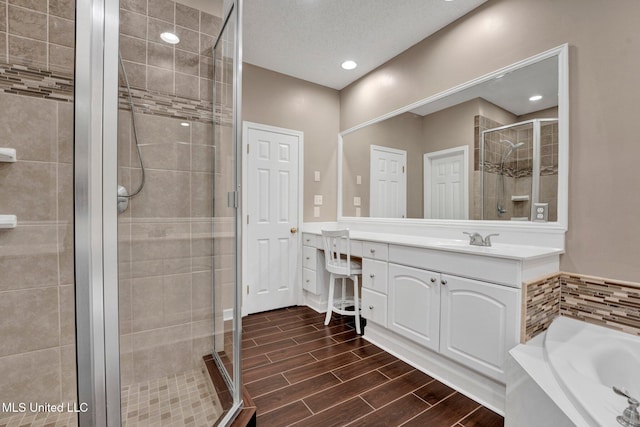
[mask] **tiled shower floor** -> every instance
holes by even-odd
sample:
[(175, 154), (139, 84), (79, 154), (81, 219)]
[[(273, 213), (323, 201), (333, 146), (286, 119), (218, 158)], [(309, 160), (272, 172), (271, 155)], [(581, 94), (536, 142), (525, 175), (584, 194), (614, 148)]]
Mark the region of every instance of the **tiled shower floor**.
[[(188, 427), (212, 426), (221, 414), (222, 410), (217, 398), (212, 395), (203, 373), (199, 369), (189, 372), (138, 384), (122, 387), (121, 399), (122, 405), (122, 426), (157, 426)], [(77, 419), (74, 413), (46, 413), (30, 414), (26, 413), (14, 416), (0, 421), (0, 427), (77, 427)]]

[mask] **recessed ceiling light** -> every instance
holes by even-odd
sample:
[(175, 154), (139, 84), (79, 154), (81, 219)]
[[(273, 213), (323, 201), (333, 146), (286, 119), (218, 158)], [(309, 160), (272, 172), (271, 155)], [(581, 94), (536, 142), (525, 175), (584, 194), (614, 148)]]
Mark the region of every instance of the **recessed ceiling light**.
[(163, 41), (170, 44), (178, 44), (180, 40), (178, 36), (176, 34), (169, 32), (162, 32), (160, 36)]
[(529, 98), (530, 101), (537, 101), (543, 98), (543, 96), (541, 95), (534, 95)]
[(191, 125), (187, 122), (181, 122), (180, 125), (184, 127), (188, 127)]
[(341, 64), (341, 67), (346, 70), (351, 70), (356, 68), (357, 67), (357, 63), (356, 62), (351, 60), (347, 60)]

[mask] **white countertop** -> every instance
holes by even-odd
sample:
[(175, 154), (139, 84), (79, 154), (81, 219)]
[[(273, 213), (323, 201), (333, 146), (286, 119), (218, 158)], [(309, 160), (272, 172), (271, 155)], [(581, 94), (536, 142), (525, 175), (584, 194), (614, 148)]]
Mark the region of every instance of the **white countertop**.
[[(466, 254), (524, 261), (537, 259), (564, 253), (563, 249), (547, 247), (507, 244), (496, 242), (500, 237), (494, 238), (491, 247), (472, 246), (467, 239), (449, 239), (392, 233), (359, 231), (351, 229), (350, 234), (351, 239), (416, 247)], [(301, 232), (320, 235), (322, 229), (328, 229), (327, 224), (304, 223)]]

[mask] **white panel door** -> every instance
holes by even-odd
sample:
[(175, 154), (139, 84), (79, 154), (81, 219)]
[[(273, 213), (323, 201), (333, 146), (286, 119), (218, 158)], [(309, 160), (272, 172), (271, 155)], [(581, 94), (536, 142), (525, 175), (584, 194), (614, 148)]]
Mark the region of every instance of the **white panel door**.
[(437, 351), (439, 346), (440, 310), (440, 274), (424, 270), (389, 263), (388, 272), (389, 276), (388, 285), (388, 328), (424, 346)]
[(424, 205), (425, 218), (438, 219), (468, 219), (468, 147), (464, 146), (452, 149), (424, 154), (424, 186), (425, 190)]
[(386, 147), (371, 145), (370, 162), (370, 217), (395, 218), (406, 218), (406, 151), (394, 149)]
[(299, 222), (298, 213), (299, 188), (298, 171), (298, 153), (301, 133), (281, 129), (252, 125), (245, 127), (245, 139), (249, 146), (247, 156), (247, 222), (246, 229), (247, 239), (245, 276), (244, 280), (245, 288), (243, 303), (243, 312), (247, 314), (295, 305), (297, 301), (296, 283), (298, 235), (296, 231)]
[(442, 317), (441, 322), (440, 353), (501, 382), (505, 382), (505, 363), (508, 351), (519, 343), (518, 328), (519, 322), (517, 316), (519, 301), (519, 293), (518, 289), (447, 275), (441, 275), (446, 284), (442, 285), (441, 302)]

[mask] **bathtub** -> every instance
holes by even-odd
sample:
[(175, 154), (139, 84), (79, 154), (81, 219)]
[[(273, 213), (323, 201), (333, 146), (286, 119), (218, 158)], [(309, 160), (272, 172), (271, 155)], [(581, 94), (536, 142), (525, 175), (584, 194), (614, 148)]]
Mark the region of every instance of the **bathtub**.
[(505, 426), (532, 426), (539, 425), (594, 427), (607, 426), (619, 426), (615, 418), (628, 406), (627, 399), (612, 392), (612, 386), (627, 390), (633, 397), (640, 398), (640, 337), (564, 317), (558, 317), (552, 323), (548, 330), (524, 345), (519, 345), (510, 352), (512, 359), (511, 375), (508, 371)]
[(615, 419), (627, 406), (627, 399), (614, 393), (611, 386), (626, 390), (633, 396), (640, 399), (640, 337), (565, 317), (559, 317), (553, 321), (546, 334), (544, 342), (545, 357), (556, 379), (571, 401), (590, 424), (597, 426), (617, 425)]

